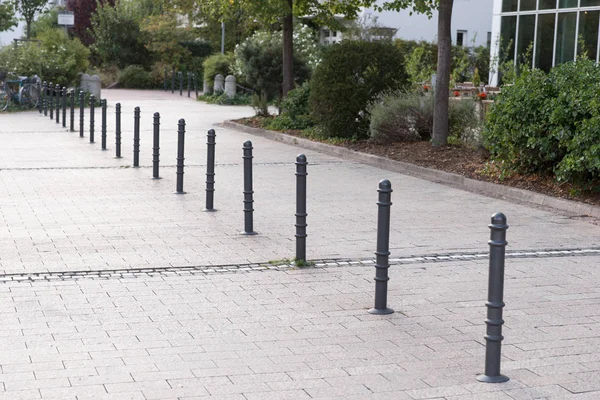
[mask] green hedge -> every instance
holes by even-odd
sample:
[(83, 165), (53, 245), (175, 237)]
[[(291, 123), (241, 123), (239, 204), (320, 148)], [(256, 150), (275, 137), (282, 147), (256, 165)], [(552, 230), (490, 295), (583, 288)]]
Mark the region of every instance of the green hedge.
[(327, 136), (331, 137), (364, 139), (368, 137), (370, 117), (367, 108), (368, 103), (384, 90), (404, 88), (407, 84), (407, 77), (403, 65), (403, 56), (399, 49), (390, 43), (357, 41), (344, 41), (329, 47), (324, 53), (322, 61), (317, 67), (310, 82), (310, 96), (309, 100), (311, 115), (315, 121), (323, 127)]

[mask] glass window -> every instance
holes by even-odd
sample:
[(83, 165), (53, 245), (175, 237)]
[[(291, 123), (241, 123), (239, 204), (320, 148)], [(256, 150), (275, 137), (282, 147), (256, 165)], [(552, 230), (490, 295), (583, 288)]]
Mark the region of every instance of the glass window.
[(559, 8), (566, 8), (577, 7), (578, 5), (578, 0), (559, 0)]
[(556, 7), (556, 0), (539, 0), (539, 8), (540, 10), (545, 9), (555, 9)]
[(519, 0), (503, 0), (502, 3), (502, 12), (510, 12), (517, 11), (518, 1)]
[(576, 13), (559, 13), (558, 18), (556, 44), (556, 52), (555, 65), (574, 60), (576, 33)]
[(539, 14), (538, 17), (537, 30), (536, 47), (534, 59), (534, 66), (547, 72), (552, 68), (553, 47), (554, 43), (555, 19), (555, 14)]
[(581, 0), (581, 7), (596, 6), (600, 6), (600, 0)]
[(499, 60), (502, 62), (514, 60), (515, 39), (516, 33), (516, 26), (517, 16), (506, 16), (501, 19), (500, 45), (499, 54)]
[(535, 10), (536, 8), (536, 4), (537, 0), (521, 0), (520, 7), (520, 11), (528, 11)]
[[(584, 50), (586, 52), (589, 59), (596, 60), (597, 56), (598, 34), (600, 11), (586, 11), (580, 13), (579, 29), (578, 38), (578, 42), (583, 41), (583, 43), (578, 43), (578, 53), (580, 56)], [(583, 44), (583, 48), (581, 48), (581, 44)]]
[(519, 30), (517, 42), (517, 51), (518, 61), (530, 66), (532, 61), (535, 24), (535, 15), (521, 15), (519, 18)]
[(458, 46), (464, 46), (466, 41), (466, 36), (467, 32), (465, 31), (459, 31), (461, 30), (457, 31), (456, 44)]

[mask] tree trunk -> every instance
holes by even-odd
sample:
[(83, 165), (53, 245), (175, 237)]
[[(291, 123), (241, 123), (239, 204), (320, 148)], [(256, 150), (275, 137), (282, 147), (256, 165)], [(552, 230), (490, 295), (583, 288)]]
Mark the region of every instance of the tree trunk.
[(438, 12), (438, 61), (435, 93), (433, 131), (432, 144), (435, 146), (440, 146), (447, 145), (449, 132), (448, 112), (449, 108), (449, 86), (451, 67), (451, 22), (453, 3), (454, 0), (440, 0)]
[(293, 76), (293, 0), (285, 0), (289, 8), (287, 13), (283, 20), (283, 74), (282, 97), (285, 98), (288, 92), (293, 89), (294, 85)]

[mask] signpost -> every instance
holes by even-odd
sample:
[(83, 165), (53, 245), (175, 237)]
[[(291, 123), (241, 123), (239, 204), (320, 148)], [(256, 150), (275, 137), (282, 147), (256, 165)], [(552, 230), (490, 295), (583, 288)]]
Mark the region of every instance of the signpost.
[(71, 11), (59, 11), (58, 16), (58, 25), (60, 26), (64, 26), (65, 32), (67, 32), (67, 28), (69, 27), (73, 27), (75, 25), (74, 22), (74, 13)]

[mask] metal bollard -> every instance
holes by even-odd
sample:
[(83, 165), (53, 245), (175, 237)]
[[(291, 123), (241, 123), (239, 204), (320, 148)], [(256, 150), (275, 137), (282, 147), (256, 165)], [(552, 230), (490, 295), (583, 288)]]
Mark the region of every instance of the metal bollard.
[(244, 182), (244, 230), (243, 235), (255, 235), (258, 233), (253, 231), (253, 202), (252, 167), (252, 160), (253, 158), (252, 153), (253, 147), (251, 141), (246, 141), (243, 145)]
[(74, 105), (75, 107), (75, 92), (73, 88), (70, 92), (70, 131), (73, 132), (74, 130), (74, 124), (75, 110)]
[(55, 88), (56, 96), (56, 123), (60, 123), (60, 119), (61, 95), (61, 89), (60, 85), (57, 84)]
[(94, 95), (90, 95), (90, 125), (89, 132), (90, 136), (89, 137), (89, 141), (90, 143), (94, 143), (94, 139), (95, 117), (95, 99)]
[(67, 89), (66, 87), (62, 87), (62, 127), (65, 128), (66, 128), (66, 118), (67, 100)]
[(52, 121), (54, 118), (54, 87), (52, 84), (52, 82), (50, 82), (49, 85), (49, 95), (50, 99), (49, 104), (49, 116)]
[(160, 114), (157, 112), (154, 113), (153, 128), (153, 179), (161, 179), (159, 176), (159, 148), (160, 142), (159, 138), (160, 126)]
[(80, 110), (79, 121), (79, 131), (80, 137), (84, 137), (84, 111), (85, 107), (84, 100), (84, 92), (80, 90), (79, 95), (79, 106)]
[(184, 164), (184, 150), (185, 128), (185, 120), (181, 118), (178, 122), (178, 139), (177, 162), (177, 168), (176, 172), (177, 176), (176, 187), (176, 194), (183, 194), (187, 193), (183, 191)]
[(207, 134), (207, 162), (206, 185), (206, 207), (204, 211), (210, 212), (217, 211), (214, 207), (214, 203), (215, 167), (215, 154), (216, 138), (216, 134), (214, 129), (210, 129)]
[(101, 133), (101, 146), (102, 150), (107, 150), (107, 100), (102, 98), (101, 103), (102, 112)]
[(187, 74), (187, 97), (190, 98), (191, 96), (191, 74), (189, 71)]
[(198, 98), (198, 90), (197, 77), (196, 73), (193, 73), (194, 89), (195, 89), (196, 101)]
[(140, 131), (140, 108), (135, 106), (134, 113), (134, 133), (133, 156), (133, 167), (139, 167), (139, 155), (140, 149), (139, 151)]
[(491, 218), (491, 223), (489, 227), (491, 231), (490, 241), (488, 243), (490, 247), (489, 266), (488, 295), (488, 301), (486, 302), (487, 312), (487, 318), (485, 322), (487, 326), (485, 339), (486, 344), (485, 370), (484, 374), (478, 375), (476, 379), (481, 382), (492, 383), (508, 382), (509, 378), (500, 374), (502, 333), (503, 317), (503, 308), (505, 304), (503, 300), (505, 262), (506, 232), (508, 228), (506, 224), (507, 220), (504, 214), (500, 213), (496, 213)]
[(181, 72), (178, 73), (179, 81), (179, 88), (180, 96), (184, 95), (183, 94), (183, 73)]
[(307, 235), (306, 230), (307, 225), (306, 220), (307, 214), (306, 210), (307, 178), (307, 160), (305, 154), (299, 154), (296, 159), (296, 222), (295, 226), (296, 228), (296, 262), (302, 263), (306, 261), (306, 239)]
[(44, 98), (43, 101), (43, 115), (46, 116), (48, 115), (48, 109), (47, 98)]
[(116, 154), (115, 158), (121, 158), (121, 105), (120, 103), (116, 103), (116, 121), (115, 140)]
[(39, 99), (38, 106), (39, 113), (42, 114), (43, 110), (43, 101), (45, 98), (45, 92), (44, 94), (45, 87), (45, 83), (44, 81), (41, 85), (41, 87), (39, 87), (40, 83), (38, 81), (38, 85), (40, 97)]
[(172, 94), (174, 94), (175, 84), (175, 71), (176, 70), (172, 69), (171, 74), (171, 90)]
[(377, 204), (378, 208), (377, 243), (376, 258), (376, 275), (374, 279), (376, 283), (375, 290), (375, 306), (367, 312), (371, 314), (381, 315), (393, 313), (395, 311), (387, 307), (387, 290), (389, 278), (388, 276), (389, 262), (389, 242), (390, 222), (391, 196), (392, 190), (390, 181), (386, 179), (380, 181), (378, 191), (379, 195)]
[(167, 85), (168, 73), (167, 68), (164, 68), (164, 90), (166, 93), (167, 89)]

